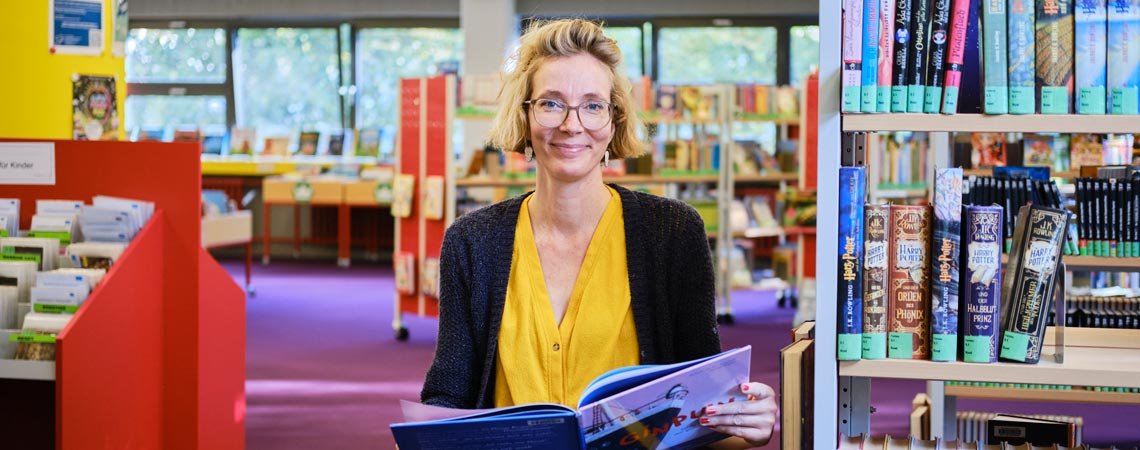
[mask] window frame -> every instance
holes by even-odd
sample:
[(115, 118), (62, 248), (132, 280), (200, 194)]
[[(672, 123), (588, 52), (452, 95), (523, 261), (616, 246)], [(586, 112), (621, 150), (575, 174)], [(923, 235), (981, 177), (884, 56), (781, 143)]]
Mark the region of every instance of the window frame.
[(212, 21), (173, 21), (131, 20), (129, 29), (151, 29), (164, 30), (195, 29), (222, 29), (226, 36), (225, 49), (225, 57), (226, 65), (225, 78), (222, 83), (169, 83), (127, 82), (127, 96), (137, 95), (144, 96), (220, 96), (225, 98), (226, 104), (225, 120), (227, 129), (232, 128), (236, 122), (236, 109), (234, 103), (233, 54), (234, 35), (228, 24), (224, 22)]

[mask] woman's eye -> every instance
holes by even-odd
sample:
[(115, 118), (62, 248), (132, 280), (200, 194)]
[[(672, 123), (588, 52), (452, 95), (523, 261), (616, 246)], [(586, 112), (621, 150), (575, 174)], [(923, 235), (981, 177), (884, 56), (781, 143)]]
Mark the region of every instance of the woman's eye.
[(606, 107), (603, 103), (599, 102), (590, 102), (584, 105), (584, 109), (588, 112), (595, 113), (604, 111)]
[(552, 100), (539, 100), (539, 107), (545, 110), (552, 111), (557, 110), (561, 110), (564, 106), (560, 103)]

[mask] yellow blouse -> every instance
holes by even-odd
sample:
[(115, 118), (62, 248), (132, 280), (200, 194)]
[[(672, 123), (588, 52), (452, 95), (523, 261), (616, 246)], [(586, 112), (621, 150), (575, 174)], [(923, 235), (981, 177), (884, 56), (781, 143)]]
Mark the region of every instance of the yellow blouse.
[(630, 300), (624, 223), (620, 195), (610, 187), (611, 198), (592, 237), (577, 277), (561, 324), (556, 323), (547, 290), (529, 216), (528, 198), (522, 203), (515, 232), (515, 241), (496, 358), (495, 407), (531, 403), (557, 403), (576, 408), (580, 395), (592, 380), (606, 371), (639, 363), (639, 350)]

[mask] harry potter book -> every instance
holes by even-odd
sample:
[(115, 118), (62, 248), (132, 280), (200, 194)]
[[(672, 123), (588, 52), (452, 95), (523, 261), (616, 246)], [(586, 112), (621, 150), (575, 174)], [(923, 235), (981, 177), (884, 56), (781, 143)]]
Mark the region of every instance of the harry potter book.
[(865, 198), (866, 172), (865, 167), (840, 167), (839, 172), (839, 209), (838, 263), (839, 273), (837, 291), (839, 296), (837, 321), (838, 325), (838, 360), (857, 360), (861, 358), (862, 347), (863, 315), (863, 255), (864, 233), (863, 203)]
[(932, 264), (931, 337), (932, 361), (954, 361), (957, 357), (959, 306), (959, 262), (961, 227), (962, 195), (962, 168), (947, 168), (937, 170), (934, 193), (934, 225), (932, 251)]
[(962, 282), (964, 287), (961, 305), (964, 310), (962, 321), (963, 360), (967, 362), (989, 363), (997, 361), (997, 351), (999, 347), (999, 324), (1001, 301), (1001, 257), (1003, 209), (998, 205), (984, 206), (969, 205), (965, 208), (964, 241), (962, 246), (965, 252)]
[(888, 357), (894, 359), (928, 359), (930, 355), (930, 263), (931, 211), (929, 206), (893, 205), (891, 209), (891, 238), (889, 265), (890, 300), (888, 304), (889, 323), (888, 333)]
[(1021, 208), (1014, 233), (1012, 250), (1009, 257), (1008, 273), (1003, 285), (1002, 328), (1000, 359), (1034, 364), (1039, 362), (1048, 314), (1051, 308), (1055, 289), (1054, 280), (1060, 264), (1061, 252), (1067, 230), (1068, 213), (1064, 210), (1028, 205)]
[(862, 359), (882, 359), (886, 357), (887, 349), (887, 308), (889, 292), (888, 273), (888, 248), (890, 240), (890, 204), (866, 204), (865, 209), (865, 245), (863, 318)]

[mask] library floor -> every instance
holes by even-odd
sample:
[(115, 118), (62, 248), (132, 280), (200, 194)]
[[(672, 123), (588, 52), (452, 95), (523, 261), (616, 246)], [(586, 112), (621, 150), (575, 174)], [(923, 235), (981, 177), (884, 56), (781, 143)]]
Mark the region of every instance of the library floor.
[[(255, 450), (270, 449), (390, 449), (394, 447), (388, 424), (400, 420), (399, 399), (418, 400), (422, 379), (433, 355), (436, 321), (405, 316), (411, 339), (404, 343), (396, 342), (391, 331), (393, 280), (390, 268), (360, 263), (344, 270), (327, 261), (300, 262), (277, 259), (268, 267), (255, 267), (253, 280), (258, 293), (247, 302), (247, 407), (246, 430), (247, 449)], [(721, 333), (724, 348), (753, 344), (753, 378), (778, 388), (778, 349), (787, 343), (792, 310), (776, 308), (772, 292), (738, 292), (734, 298), (736, 325), (724, 327)], [(1140, 445), (1140, 406), (1097, 405), (983, 401), (959, 399), (959, 410), (993, 411), (1084, 416), (1086, 442), (1096, 445), (1116, 444), (1129, 447)], [(876, 434), (906, 435), (911, 398), (926, 388), (923, 382), (884, 380), (874, 382), (872, 431)], [(237, 281), (243, 274), (239, 261), (222, 261)], [(767, 448), (778, 448), (778, 434)]]

